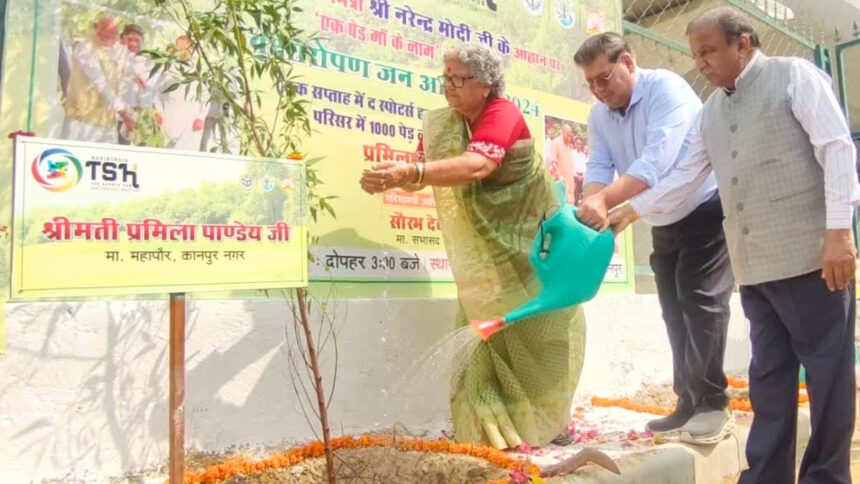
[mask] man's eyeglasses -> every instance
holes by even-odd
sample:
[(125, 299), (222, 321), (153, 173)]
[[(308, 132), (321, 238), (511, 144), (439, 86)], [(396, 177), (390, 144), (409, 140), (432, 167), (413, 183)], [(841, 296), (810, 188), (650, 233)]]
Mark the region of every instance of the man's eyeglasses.
[(457, 76), (439, 75), (437, 78), (440, 84), (444, 85), (448, 84), (455, 88), (462, 88), (464, 85), (466, 80), (473, 79), (476, 77), (474, 76)]
[(589, 80), (586, 81), (585, 86), (591, 90), (598, 88), (605, 89), (609, 84), (619, 63), (617, 61), (613, 66), (613, 67), (607, 75), (599, 77), (595, 79)]

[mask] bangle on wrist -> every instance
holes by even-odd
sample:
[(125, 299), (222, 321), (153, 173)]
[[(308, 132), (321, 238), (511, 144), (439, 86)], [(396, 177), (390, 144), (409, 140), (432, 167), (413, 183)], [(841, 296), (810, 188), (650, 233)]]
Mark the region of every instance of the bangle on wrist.
[(423, 181), (425, 173), (425, 167), (423, 163), (421, 162), (416, 162), (416, 167), (418, 171), (418, 174), (417, 179), (415, 183), (420, 185)]

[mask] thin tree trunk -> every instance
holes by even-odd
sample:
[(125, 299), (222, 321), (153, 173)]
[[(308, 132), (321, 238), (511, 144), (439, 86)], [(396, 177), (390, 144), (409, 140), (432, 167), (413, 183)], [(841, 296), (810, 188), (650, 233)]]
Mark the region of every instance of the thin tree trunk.
[(323, 386), (318, 357), (311, 331), (305, 291), (303, 288), (298, 288), (296, 291), (300, 315), (300, 322), (304, 330), (308, 355), (312, 373), (314, 380), (314, 386), (316, 393), (324, 444), (327, 476), (328, 484), (335, 484), (336, 480), (333, 455), (328, 418), (327, 406)]

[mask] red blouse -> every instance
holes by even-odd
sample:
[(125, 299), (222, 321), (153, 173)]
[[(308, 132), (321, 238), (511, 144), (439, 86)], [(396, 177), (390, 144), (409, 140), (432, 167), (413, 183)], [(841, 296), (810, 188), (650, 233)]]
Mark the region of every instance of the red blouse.
[[(516, 105), (501, 96), (489, 102), (474, 126), (472, 136), (468, 145), (466, 151), (478, 153), (500, 164), (508, 150), (519, 140), (530, 139), (531, 135), (523, 117)], [(420, 140), (417, 150), (418, 158), (423, 161), (424, 157), (423, 140)]]

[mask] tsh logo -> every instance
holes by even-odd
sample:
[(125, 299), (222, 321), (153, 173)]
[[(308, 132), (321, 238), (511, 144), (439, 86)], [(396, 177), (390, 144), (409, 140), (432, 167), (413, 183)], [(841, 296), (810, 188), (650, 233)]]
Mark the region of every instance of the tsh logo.
[[(137, 177), (136, 167), (129, 167), (128, 163), (122, 162), (118, 163), (114, 162), (100, 161), (90, 160), (85, 163), (85, 166), (90, 169), (90, 177), (93, 182), (114, 182), (118, 181), (124, 185), (132, 187), (136, 189), (139, 188)], [(108, 183), (105, 186), (109, 186), (112, 184)]]

